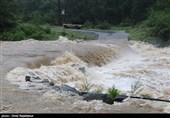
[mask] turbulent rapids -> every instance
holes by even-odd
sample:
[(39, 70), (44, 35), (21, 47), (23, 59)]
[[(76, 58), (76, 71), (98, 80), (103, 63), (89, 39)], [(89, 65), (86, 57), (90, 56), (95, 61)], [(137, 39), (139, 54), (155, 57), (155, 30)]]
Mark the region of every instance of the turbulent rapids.
[[(122, 94), (131, 95), (132, 93), (138, 96), (144, 96), (168, 100), (170, 100), (170, 48), (157, 48), (149, 44), (144, 43), (140, 42), (121, 40), (101, 40), (77, 43), (76, 41), (70, 41), (64, 37), (60, 37), (60, 39), (54, 43), (57, 45), (65, 46), (66, 50), (62, 50), (55, 58), (48, 57), (47, 59), (44, 59), (42, 64), (42, 59), (38, 60), (34, 62), (31, 62), (24, 67), (18, 67), (12, 70), (7, 74), (6, 79), (17, 86), (22, 89), (31, 90), (44, 91), (44, 96), (43, 94), (42, 99), (51, 100), (62, 99), (58, 97), (64, 95), (48, 89), (51, 87), (44, 81), (48, 81), (56, 85), (60, 85), (65, 84), (75, 88), (80, 91), (83, 91), (84, 82), (89, 82), (92, 86), (90, 91), (96, 91), (100, 90), (105, 94), (110, 87), (115, 86)], [(128, 99), (126, 102), (140, 106), (145, 107), (149, 107), (154, 109), (158, 109), (163, 112), (170, 112), (170, 104), (159, 102), (148, 101), (140, 100), (134, 100)], [(73, 107), (75, 109), (80, 109), (82, 103), (85, 109), (98, 109), (102, 110), (104, 106), (104, 103), (97, 101), (87, 102), (83, 101), (79, 98), (74, 98)], [(134, 90), (132, 86), (138, 82), (140, 83), (140, 91)], [(25, 76), (30, 76), (31, 78), (30, 82), (25, 82)], [(96, 108), (96, 104), (98, 107)]]

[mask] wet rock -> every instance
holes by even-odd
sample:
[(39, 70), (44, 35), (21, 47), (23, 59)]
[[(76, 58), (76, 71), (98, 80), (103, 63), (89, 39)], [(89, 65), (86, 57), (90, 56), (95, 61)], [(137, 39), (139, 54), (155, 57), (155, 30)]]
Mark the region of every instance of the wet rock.
[(43, 83), (49, 83), (49, 80), (48, 79), (44, 79), (40, 82)]
[(78, 94), (74, 92), (69, 91), (69, 95), (72, 96), (78, 96)]
[(45, 88), (41, 87), (38, 87), (37, 90), (43, 90)]
[(37, 76), (33, 76), (32, 78), (37, 80), (41, 80), (41, 78)]
[(123, 100), (124, 100), (129, 97), (125, 95), (120, 95), (116, 97), (115, 97), (114, 101), (119, 102), (123, 102)]
[(109, 104), (114, 104), (114, 101), (110, 99), (107, 95), (108, 94), (102, 94), (92, 93), (88, 93), (83, 95), (83, 100), (89, 101), (94, 100), (101, 100), (106, 103)]
[(83, 95), (84, 99), (84, 100), (88, 101), (93, 100), (103, 100), (103, 98), (107, 95), (105, 94), (100, 94), (92, 93), (88, 93)]
[(61, 85), (61, 89), (64, 91), (70, 91), (78, 94), (81, 93), (74, 88), (67, 85), (63, 85), (62, 87)]
[(79, 92), (80, 97), (81, 96), (88, 93), (89, 92)]
[(33, 76), (37, 76), (32, 72), (28, 72), (29, 75), (33, 77)]
[(114, 104), (114, 100), (113, 100), (110, 98), (106, 96), (106, 97), (103, 98), (103, 102), (111, 105)]
[(60, 87), (55, 85), (54, 87), (53, 85), (53, 89), (58, 92), (61, 91)]
[(109, 104), (114, 104), (114, 100), (113, 100), (106, 95), (108, 94), (101, 94), (95, 93), (81, 92), (78, 91), (74, 88), (67, 85), (58, 86), (56, 85), (52, 88), (56, 91), (59, 92), (64, 91), (71, 92), (83, 97), (83, 100), (88, 101), (97, 100), (101, 100), (106, 103)]
[(29, 85), (29, 87), (35, 87), (35, 85), (31, 85), (33, 84)]
[(74, 67), (77, 65), (75, 64), (70, 65), (73, 67)]
[(79, 70), (80, 71), (83, 73), (85, 73), (86, 72), (85, 67), (80, 67)]
[(41, 80), (41, 78), (37, 76), (32, 72), (28, 72), (29, 76), (33, 79)]
[(26, 76), (25, 79), (26, 83), (27, 81), (32, 82), (30, 79), (31, 77), (30, 76)]
[(49, 84), (50, 86), (54, 86), (55, 83), (52, 81), (50, 81)]
[(79, 94), (81, 93), (74, 88), (67, 85), (57, 86), (56, 85), (52, 88), (55, 89), (57, 91), (65, 91), (69, 92), (70, 91), (77, 94)]

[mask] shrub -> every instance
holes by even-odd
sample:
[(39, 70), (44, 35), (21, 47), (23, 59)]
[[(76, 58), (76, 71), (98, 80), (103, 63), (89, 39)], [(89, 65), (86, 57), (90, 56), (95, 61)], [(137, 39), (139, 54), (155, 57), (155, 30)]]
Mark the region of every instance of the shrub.
[(96, 92), (94, 93), (101, 94), (103, 90), (103, 89), (104, 88), (100, 87), (94, 91)]
[(43, 30), (48, 34), (52, 33), (51, 32), (51, 31), (50, 27), (48, 27)]
[(88, 82), (86, 78), (83, 82), (82, 86), (81, 87), (81, 91), (84, 92), (89, 92), (93, 85), (93, 83), (92, 85), (89, 81)]
[(6, 32), (2, 34), (2, 38), (3, 40), (18, 41), (30, 38), (33, 38), (39, 40), (52, 40), (52, 37), (49, 36), (53, 33), (51, 33), (51, 29), (49, 28), (42, 28), (42, 27), (31, 24), (21, 24), (16, 27), (16, 28), (9, 32)]
[(114, 98), (120, 94), (118, 90), (119, 89), (114, 88), (116, 87), (114, 85), (113, 87), (108, 89), (108, 94), (107, 94), (109, 98), (112, 98), (110, 99), (114, 100)]
[(35, 33), (34, 33), (30, 36), (28, 37), (39, 40), (44, 40), (45, 38), (45, 34), (44, 36), (43, 32), (37, 32)]
[(29, 36), (33, 34), (34, 33), (38, 32), (40, 30), (39, 27), (36, 26), (31, 24), (22, 24), (18, 26), (17, 25), (16, 30), (20, 30), (24, 32), (26, 35), (27, 36)]
[(84, 25), (83, 27), (89, 29), (93, 29), (94, 27), (93, 23), (91, 21), (87, 21)]
[(131, 89), (130, 93), (131, 95), (135, 95), (142, 91), (143, 89), (144, 88), (140, 88), (143, 86), (139, 80), (137, 81), (132, 85), (131, 84)]
[(170, 40), (170, 21), (169, 23), (170, 19), (170, 12), (166, 11), (158, 11), (156, 12), (152, 11), (150, 16), (148, 20), (149, 20), (148, 22), (148, 26), (153, 27), (154, 27), (152, 31), (152, 35), (157, 36), (163, 40), (163, 41), (167, 41)]
[(25, 33), (22, 31), (16, 31), (15, 33), (11, 35), (11, 40), (16, 41), (25, 39), (26, 37)]
[(94, 27), (97, 29), (106, 30), (110, 30), (111, 28), (111, 24), (107, 23), (109, 22), (103, 22), (105, 23), (100, 23)]
[(5, 32), (3, 33), (1, 38), (4, 40), (17, 41), (22, 40), (26, 38), (26, 36), (24, 32), (20, 30), (16, 30), (18, 31), (13, 32), (15, 31), (7, 32)]
[(14, 29), (12, 31), (6, 32), (0, 35), (0, 38), (3, 40), (17, 41), (24, 40), (29, 38), (33, 38), (37, 40), (54, 40), (58, 39), (59, 36), (63, 36), (68, 37), (68, 39), (72, 40), (79, 39), (90, 40), (94, 40), (94, 38), (90, 36), (86, 35), (82, 33), (70, 31), (62, 30), (53, 30), (51, 31), (50, 27), (42, 27), (31, 24), (27, 24), (29, 23), (25, 24), (21, 24), (19, 25)]

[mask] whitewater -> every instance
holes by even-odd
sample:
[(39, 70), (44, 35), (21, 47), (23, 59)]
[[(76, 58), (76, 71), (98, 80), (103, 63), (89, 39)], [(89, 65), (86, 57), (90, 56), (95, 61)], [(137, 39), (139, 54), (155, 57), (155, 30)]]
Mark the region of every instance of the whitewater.
[[(23, 66), (19, 66), (14, 68), (7, 73), (6, 78), (11, 84), (15, 85), (19, 88), (25, 90), (34, 90), (38, 92), (43, 92), (41, 100), (53, 101), (57, 101), (61, 100), (63, 96), (69, 98), (72, 103), (72, 109), (76, 109), (78, 113), (82, 109), (86, 111), (86, 112), (104, 110), (106, 104), (99, 101), (94, 101), (88, 102), (84, 101), (78, 96), (71, 97), (65, 93), (58, 93), (50, 88), (50, 86), (41, 81), (47, 81), (52, 82), (56, 85), (61, 85), (65, 84), (75, 88), (80, 91), (84, 91), (82, 87), (85, 81), (92, 85), (90, 89), (91, 92), (99, 91), (99, 90), (103, 93), (107, 93), (108, 89), (114, 86), (119, 90), (121, 94), (126, 95), (130, 95), (141, 96), (159, 99), (170, 100), (170, 47), (162, 48), (158, 48), (150, 44), (142, 42), (136, 41), (130, 41), (123, 39), (126, 38), (122, 35), (121, 40), (117, 39), (112, 40), (113, 35), (117, 37), (115, 34), (111, 34), (107, 40), (83, 41), (78, 43), (78, 42), (69, 40), (65, 37), (61, 37), (52, 45), (57, 47), (61, 46), (62, 48), (58, 50), (57, 55), (51, 55), (47, 57), (42, 56), (42, 58), (35, 61), (29, 62)], [(116, 103), (113, 105), (118, 106), (122, 104), (130, 104), (146, 108), (154, 109), (158, 110), (162, 112), (170, 113), (170, 103), (159, 102), (155, 101), (132, 99), (129, 98), (123, 102), (125, 103)], [(139, 82), (141, 86), (136, 90), (133, 91), (133, 86)], [(31, 82), (25, 82), (25, 76), (31, 76)], [(28, 40), (29, 43), (40, 43), (40, 42), (33, 40)], [(99, 39), (102, 39), (106, 36), (100, 35)], [(22, 41), (18, 43), (27, 43), (27, 41)], [(62, 50), (64, 48), (67, 50)], [(50, 51), (55, 51), (54, 49)], [(64, 104), (64, 101), (61, 103)], [(34, 78), (38, 77), (38, 79)]]

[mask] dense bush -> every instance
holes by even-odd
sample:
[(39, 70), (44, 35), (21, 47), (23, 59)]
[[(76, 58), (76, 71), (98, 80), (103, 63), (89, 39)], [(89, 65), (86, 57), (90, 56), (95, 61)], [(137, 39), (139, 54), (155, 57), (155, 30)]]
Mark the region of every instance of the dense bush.
[(31, 24), (21, 24), (16, 27), (16, 28), (11, 31), (5, 32), (1, 35), (0, 36), (1, 39), (5, 41), (5, 40), (12, 41), (17, 41), (24, 40), (32, 38), (38, 40), (57, 40), (59, 36), (64, 36), (69, 38), (67, 39), (73, 40), (77, 39), (90, 40), (94, 40), (94, 38), (90, 36), (77, 32), (68, 31), (64, 30), (55, 30), (51, 31), (51, 28), (47, 27), (42, 27)]
[(16, 26), (17, 19), (16, 18), (16, 9), (17, 9), (14, 3), (14, 0), (0, 0), (0, 34), (5, 31), (9, 31), (10, 30)]
[(93, 29), (94, 27), (93, 23), (91, 21), (87, 21), (87, 23), (86, 21), (83, 27), (89, 29)]
[(49, 36), (52, 36), (51, 30), (48, 28), (42, 28), (42, 27), (31, 24), (21, 24), (19, 25), (14, 29), (13, 30), (8, 32), (4, 32), (1, 37), (2, 39), (3, 40), (18, 41), (26, 39), (33, 38), (39, 40), (52, 40), (52, 37)]
[(153, 27), (154, 27), (153, 29), (153, 33), (151, 33), (155, 36), (156, 36), (160, 37), (163, 41), (167, 41), (170, 40), (170, 12), (166, 11), (158, 11), (156, 12), (152, 12), (148, 20), (149, 20), (148, 25), (148, 26)]
[(106, 30), (110, 30), (112, 26), (112, 25), (107, 22), (103, 22), (105, 23), (100, 23), (94, 27), (97, 29)]

